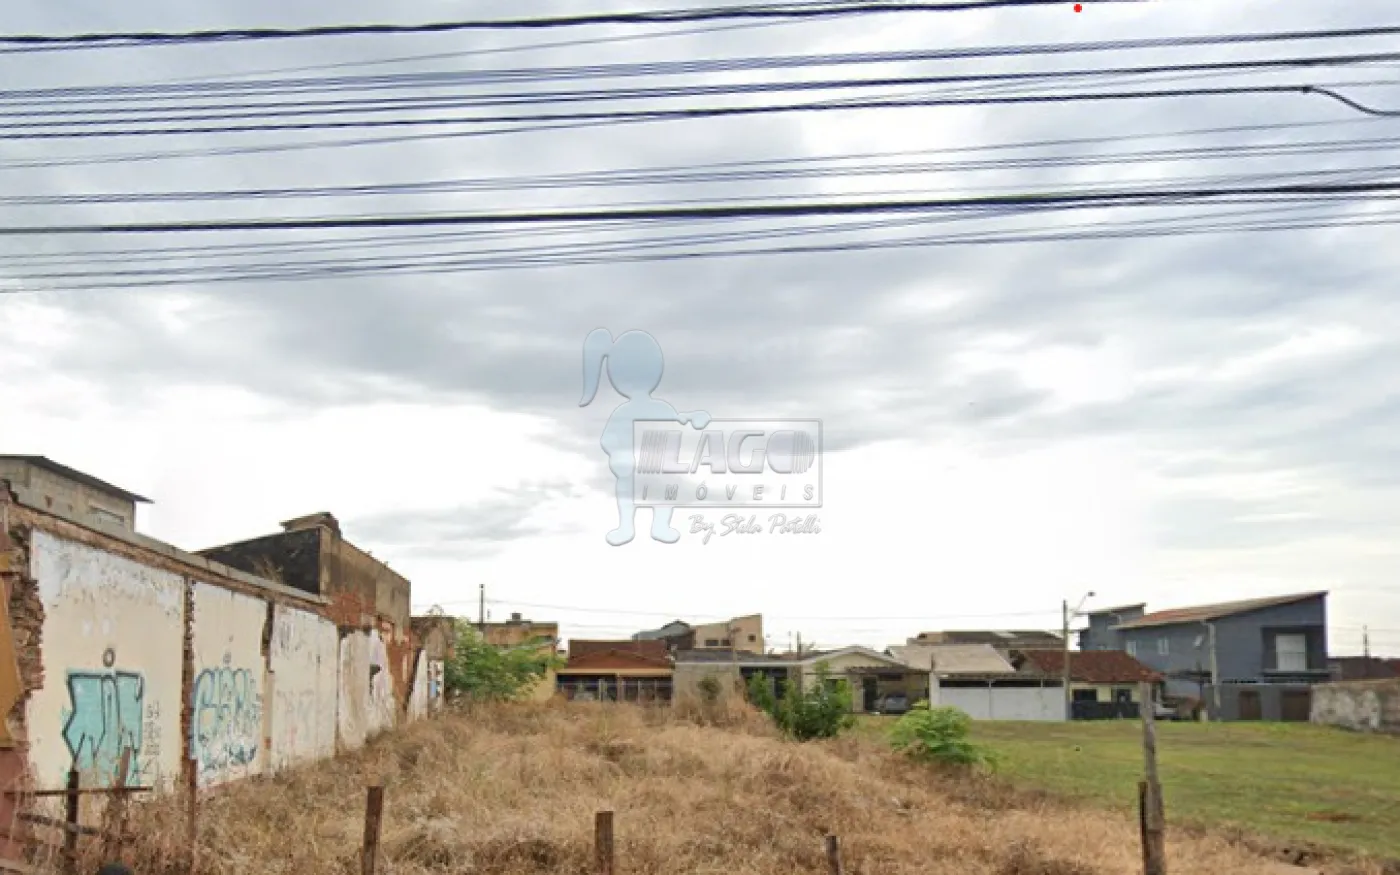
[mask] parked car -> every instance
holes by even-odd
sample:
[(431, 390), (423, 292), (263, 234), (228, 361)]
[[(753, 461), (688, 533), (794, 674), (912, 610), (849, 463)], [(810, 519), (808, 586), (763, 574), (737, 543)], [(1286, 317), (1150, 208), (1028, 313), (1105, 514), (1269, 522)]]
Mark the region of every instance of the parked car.
[(876, 712), (880, 714), (895, 715), (907, 713), (910, 709), (910, 703), (906, 694), (900, 693), (886, 695), (876, 703)]

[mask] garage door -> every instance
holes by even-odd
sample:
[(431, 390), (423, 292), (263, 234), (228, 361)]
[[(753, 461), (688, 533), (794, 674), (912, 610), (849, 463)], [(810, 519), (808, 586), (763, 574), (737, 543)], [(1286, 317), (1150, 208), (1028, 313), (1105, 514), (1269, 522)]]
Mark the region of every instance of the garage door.
[(956, 688), (940, 687), (938, 704), (958, 707), (976, 720), (1047, 721), (1065, 720), (1065, 708), (1062, 691), (1057, 688)]

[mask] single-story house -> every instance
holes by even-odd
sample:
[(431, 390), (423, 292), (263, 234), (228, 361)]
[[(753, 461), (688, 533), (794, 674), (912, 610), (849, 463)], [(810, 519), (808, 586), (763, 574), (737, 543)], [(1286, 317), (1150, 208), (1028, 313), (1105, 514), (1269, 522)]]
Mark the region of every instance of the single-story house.
[(670, 701), (672, 697), (673, 665), (664, 642), (657, 640), (624, 640), (618, 641), (570, 640), (566, 664), (555, 672), (558, 693), (571, 700), (641, 702)]
[(1052, 632), (1036, 630), (949, 630), (947, 631), (923, 632), (907, 640), (907, 644), (913, 646), (988, 645), (1004, 653), (1010, 649), (1063, 647), (1063, 641), (1059, 635)]
[(675, 704), (701, 700), (704, 696), (702, 685), (706, 678), (712, 678), (718, 683), (713, 689), (718, 701), (734, 695), (743, 695), (751, 678), (756, 675), (769, 679), (777, 696), (781, 697), (785, 691), (783, 681), (796, 681), (799, 669), (795, 660), (776, 655), (758, 654), (739, 650), (690, 649), (677, 651), (673, 654), (674, 664), (673, 688)]
[[(1139, 685), (1144, 682), (1159, 686), (1165, 678), (1123, 651), (1096, 650), (1092, 651), (1070, 651), (1069, 658), (1072, 714), (1074, 719), (1137, 718), (1140, 714), (1141, 697)], [(1023, 674), (1063, 679), (1066, 653), (1061, 649), (1029, 650), (1011, 651), (1010, 662)], [(1063, 709), (1063, 685), (1058, 688)]]
[(989, 643), (929, 646), (911, 645), (904, 648), (890, 648), (917, 664), (928, 659), (930, 684), (928, 700), (931, 705), (956, 707), (978, 720), (1058, 721), (1066, 718), (1061, 680), (1038, 672), (1019, 670), (1001, 650)]
[(928, 672), (914, 668), (896, 658), (862, 646), (853, 646), (831, 651), (803, 654), (801, 658), (790, 662), (794, 669), (796, 682), (805, 690), (817, 682), (819, 666), (825, 665), (829, 673), (829, 681), (844, 680), (849, 683), (852, 694), (853, 711), (860, 712), (874, 711), (885, 696), (898, 693), (906, 695), (911, 703), (927, 697)]

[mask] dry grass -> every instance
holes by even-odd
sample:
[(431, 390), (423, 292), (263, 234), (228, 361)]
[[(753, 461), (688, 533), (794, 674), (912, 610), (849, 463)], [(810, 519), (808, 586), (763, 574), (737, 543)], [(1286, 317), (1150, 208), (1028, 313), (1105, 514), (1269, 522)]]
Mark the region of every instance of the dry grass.
[[(1106, 875), (1141, 871), (1136, 822), (1120, 814), (1068, 806), (977, 780), (951, 777), (908, 765), (867, 737), (801, 745), (778, 739), (764, 719), (747, 711), (689, 716), (620, 706), (554, 704), (493, 708), (416, 724), (345, 759), (228, 786), (201, 806), (199, 875), (309, 875), (357, 872), (366, 781), (382, 779), (387, 784), (381, 872), (400, 875), (452, 872), (509, 875), (591, 872), (593, 814), (602, 809), (616, 810), (618, 869), (628, 875), (786, 875), (827, 872), (822, 837), (826, 829), (839, 835), (851, 875)], [(183, 830), (177, 804), (157, 801), (132, 814), (139, 838), (127, 857), (137, 875), (189, 872), (180, 852)], [(1219, 836), (1171, 835), (1169, 849), (1172, 875), (1259, 875), (1274, 871), (1268, 862)], [(94, 858), (79, 871), (96, 871)]]

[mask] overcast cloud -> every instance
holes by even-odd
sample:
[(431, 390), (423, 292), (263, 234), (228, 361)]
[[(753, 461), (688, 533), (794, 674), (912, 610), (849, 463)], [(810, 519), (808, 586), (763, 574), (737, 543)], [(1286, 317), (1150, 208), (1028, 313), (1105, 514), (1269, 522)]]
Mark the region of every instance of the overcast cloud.
[[(188, 549), (271, 531), (279, 520), (322, 509), (338, 514), (351, 537), (414, 579), (414, 603), (474, 610), (477, 583), (487, 584), (493, 609), (561, 619), (575, 637), (613, 635), (667, 620), (765, 611), (772, 647), (796, 630), (825, 643), (888, 644), (935, 626), (1054, 626), (1060, 601), (1096, 589), (1103, 603), (1148, 601), (1156, 607), (1313, 589), (1330, 590), (1333, 650), (1356, 652), (1365, 622), (1379, 648), (1400, 654), (1400, 485), (1394, 437), (1400, 433), (1400, 247), (1391, 225), (1231, 233), (1250, 206), (1217, 207), (1221, 231), (1134, 239), (921, 248), (623, 264), (86, 291), (36, 291), (34, 254), (161, 248), (162, 238), (0, 238), (0, 313), (0, 434), (5, 452), (40, 452), (155, 498), (143, 526)], [(1237, 144), (1400, 138), (1400, 119), (1367, 118), (1318, 96), (1264, 95), (1125, 102), (776, 115), (213, 157), (67, 165), (67, 159), (397, 133), (373, 132), (0, 142), (0, 192), (32, 195), (398, 183), (458, 177), (498, 177), (1101, 137), (1036, 153), (1088, 156)], [(820, 535), (607, 547), (613, 485), (596, 441), (616, 396), (579, 409), (581, 340), (595, 327), (649, 330), (667, 353), (661, 398), (722, 417), (818, 416), (827, 424), (827, 496)], [(743, 28), (691, 36), (280, 75), (325, 75), (1053, 42), (1392, 24), (1389, 0), (1283, 4), (1254, 1), (1007, 10)], [(818, 196), (908, 189), (929, 196), (1240, 176), (1345, 170), (1345, 181), (1384, 180), (1400, 149), (1382, 142), (1372, 152), (1018, 169), (615, 190), (600, 187), (310, 200), (2, 208), (5, 225), (232, 217), (545, 209), (707, 197)], [(327, 40), (0, 55), (6, 89), (178, 80), (635, 33), (622, 30)], [(7, 31), (52, 32), (308, 25), (384, 20), (385, 7), (358, 1), (316, 10), (277, 3), (21, 3), (8, 10)], [(1045, 69), (1384, 50), (1377, 40), (938, 64), (937, 71)], [(896, 237), (990, 229), (1013, 233), (1210, 214), (1192, 207), (1035, 214), (991, 224), (927, 223)], [(1394, 64), (1171, 83), (1162, 86), (1397, 80)], [(393, 6), (398, 22), (495, 15), (484, 6), (413, 1)], [(808, 220), (742, 224), (754, 247), (811, 244), (810, 238), (762, 238)], [(1315, 126), (1134, 141), (1138, 135), (1302, 122)], [(1313, 207), (1293, 219), (1381, 214), (1383, 202)], [(1400, 109), (1400, 84), (1347, 91), (1370, 105)], [(491, 231), (462, 245), (526, 247), (541, 237)], [(511, 15), (578, 13), (577, 3), (513, 3)], [(998, 157), (949, 151), (910, 161), (958, 161)], [(229, 246), (266, 238), (230, 233), (196, 242)], [(590, 248), (643, 231), (577, 238)], [(345, 258), (421, 250), (344, 249)], [(877, 73), (910, 76), (935, 68), (912, 64)], [(588, 8), (634, 9), (646, 4), (596, 0)]]

